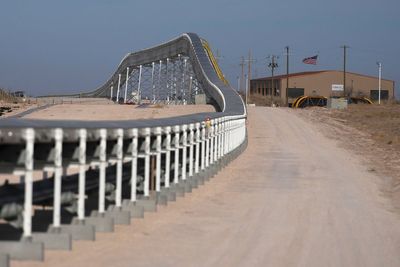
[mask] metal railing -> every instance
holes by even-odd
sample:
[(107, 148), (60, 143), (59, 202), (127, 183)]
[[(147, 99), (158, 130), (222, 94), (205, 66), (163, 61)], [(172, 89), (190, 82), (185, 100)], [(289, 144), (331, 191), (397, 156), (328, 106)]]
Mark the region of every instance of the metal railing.
[[(88, 166), (95, 166), (99, 169), (98, 204), (98, 211), (101, 215), (106, 212), (106, 177), (107, 169), (116, 169), (115, 192), (115, 207), (122, 208), (122, 188), (124, 172), (123, 164), (130, 164), (131, 168), (130, 174), (131, 194), (130, 201), (135, 202), (137, 198), (138, 175), (143, 179), (143, 192), (141, 197), (150, 197), (150, 157), (155, 156), (156, 160), (155, 177), (155, 192), (159, 193), (164, 188), (168, 188), (173, 184), (179, 184), (199, 174), (212, 166), (220, 164), (222, 159), (236, 149), (245, 141), (246, 136), (245, 117), (222, 117), (210, 121), (210, 124), (202, 122), (161, 127), (122, 129), (124, 128), (91, 130), (83, 129), (76, 129), (73, 137), (68, 140), (68, 149), (73, 148), (72, 158), (63, 157), (63, 139), (65, 134), (62, 128), (49, 129), (53, 134), (52, 147), (52, 161), (45, 163), (46, 170), (54, 172), (53, 213), (53, 228), (61, 227), (61, 206), (63, 169), (75, 165), (79, 168), (78, 190), (77, 199), (78, 207), (77, 212), (79, 220), (85, 220), (85, 196), (87, 191), (85, 187), (85, 174)], [(33, 203), (33, 184), (35, 133), (33, 127), (22, 130), (25, 147), (21, 152), (25, 157), (24, 171), (18, 173), (24, 176), (24, 214), (23, 233), (24, 237), (32, 236), (31, 222)], [(97, 155), (88, 160), (86, 155), (88, 142), (97, 144), (95, 150)], [(138, 159), (143, 159), (144, 169), (138, 170)], [(88, 132), (95, 136), (88, 141)]]
[[(53, 239), (61, 240), (61, 233), (69, 233), (67, 249), (71, 247), (71, 236), (76, 235), (64, 227), (63, 212), (64, 208), (76, 215), (72, 223), (76, 225), (93, 225), (95, 231), (100, 230), (98, 222), (93, 221), (93, 217), (102, 219), (112, 216), (116, 222), (121, 220), (123, 212), (130, 212), (130, 218), (134, 209), (138, 207), (145, 209), (152, 203), (159, 204), (181, 191), (188, 190), (212, 176), (241, 152), (247, 144), (246, 125), (246, 112), (243, 102), (237, 93), (221, 81), (216, 74), (198, 37), (192, 33), (160, 46), (159, 54), (156, 47), (142, 53), (151, 53), (147, 60), (154, 60), (157, 55), (172, 56), (164, 54), (166, 50), (189, 55), (198, 81), (202, 83), (205, 92), (221, 112), (203, 113), (171, 118), (133, 121), (55, 121), (10, 119), (0, 120), (0, 171), (21, 176), (21, 183), (14, 184), (6, 183), (0, 186), (0, 218), (22, 228), (22, 240), (18, 245), (2, 242), (0, 236), (0, 254), (5, 253), (16, 259), (43, 259), (43, 245), (30, 247), (26, 244), (43, 243), (46, 248), (58, 248)], [(59, 235), (50, 240), (32, 232), (32, 223), (33, 211), (42, 206), (52, 207), (52, 219), (48, 232)], [(92, 95), (107, 95), (112, 78)], [(124, 70), (131, 60), (128, 55), (121, 63), (113, 78), (119, 76), (118, 72)], [(38, 171), (42, 174), (43, 179), (33, 178)]]

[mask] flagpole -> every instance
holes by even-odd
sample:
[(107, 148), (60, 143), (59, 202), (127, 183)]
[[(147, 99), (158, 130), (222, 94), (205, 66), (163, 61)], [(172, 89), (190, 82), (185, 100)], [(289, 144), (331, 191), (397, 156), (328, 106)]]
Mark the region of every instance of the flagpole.
[(382, 68), (382, 64), (381, 62), (377, 62), (379, 70), (379, 74), (378, 89), (378, 104), (381, 104), (381, 78)]

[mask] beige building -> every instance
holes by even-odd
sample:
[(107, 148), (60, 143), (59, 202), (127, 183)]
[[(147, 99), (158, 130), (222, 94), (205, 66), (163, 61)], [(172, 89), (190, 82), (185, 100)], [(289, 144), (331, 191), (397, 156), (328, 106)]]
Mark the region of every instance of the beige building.
[[(344, 96), (367, 97), (374, 101), (378, 99), (379, 79), (375, 77), (348, 72), (346, 72), (346, 85), (343, 89), (343, 71), (313, 71), (311, 72), (302, 72), (289, 74), (288, 98), (288, 102), (291, 103), (299, 96), (323, 96), (327, 97), (336, 96)], [(281, 75), (277, 76), (256, 79), (252, 79), (250, 85), (250, 94), (260, 98), (270, 99), (276, 102), (285, 103), (286, 101), (287, 75)], [(394, 93), (395, 82), (390, 80), (382, 79), (381, 84), (381, 100), (395, 99)]]

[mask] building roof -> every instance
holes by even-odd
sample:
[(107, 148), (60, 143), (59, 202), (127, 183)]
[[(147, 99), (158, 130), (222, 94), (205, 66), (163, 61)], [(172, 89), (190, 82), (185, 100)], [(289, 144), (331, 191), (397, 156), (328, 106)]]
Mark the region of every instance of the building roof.
[[(289, 78), (292, 77), (299, 76), (303, 76), (316, 74), (324, 72), (327, 72), (324, 70), (320, 71), (309, 71), (305, 72), (291, 73), (289, 74)], [(288, 76), (285, 74), (283, 75), (278, 75), (274, 76), (274, 79), (280, 79), (285, 78)], [(273, 78), (270, 76), (266, 77), (265, 77), (253, 79), (251, 80), (265, 80)]]
[[(320, 71), (309, 71), (305, 72), (291, 73), (289, 74), (289, 78), (299, 76), (304, 76), (313, 75), (325, 72), (341, 72), (343, 71), (331, 70), (322, 70)], [(360, 76), (367, 77), (371, 78), (378, 79), (378, 77), (371, 76), (357, 73), (350, 72), (346, 72), (347, 74), (351, 74)], [(267, 76), (269, 77), (264, 77), (260, 78), (252, 79), (252, 81), (257, 81), (268, 80), (272, 78), (271, 76)], [(287, 76), (285, 73), (284, 75), (280, 75), (274, 76), (274, 79), (283, 79), (287, 77)], [(382, 80), (390, 81), (394, 82), (393, 80), (383, 79), (382, 77)]]

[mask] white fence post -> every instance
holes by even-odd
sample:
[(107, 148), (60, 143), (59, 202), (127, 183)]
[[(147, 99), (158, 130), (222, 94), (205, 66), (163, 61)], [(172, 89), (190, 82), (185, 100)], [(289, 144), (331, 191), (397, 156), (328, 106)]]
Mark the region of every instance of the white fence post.
[(180, 136), (179, 131), (180, 133), (180, 127), (175, 125), (173, 129), (175, 134), (174, 137), (175, 156), (174, 159), (174, 182), (176, 185), (179, 181), (179, 140)]
[(200, 135), (200, 123), (196, 123), (195, 125), (196, 131), (195, 143), (196, 147), (195, 156), (195, 172), (196, 174), (199, 173), (200, 151), (200, 146), (201, 142)]
[(225, 127), (224, 125), (225, 132), (224, 130), (225, 135), (224, 139), (225, 141), (224, 148), (225, 146), (224, 153), (225, 154), (229, 153), (229, 121), (227, 117), (225, 117)]
[(124, 133), (123, 129), (117, 129), (117, 149), (116, 153), (117, 159), (117, 164), (116, 169), (117, 167), (116, 174), (116, 199), (115, 204), (116, 202), (116, 207), (120, 208), (122, 205), (122, 174), (123, 168), (122, 164), (123, 158), (123, 133)]
[(161, 127), (157, 127), (154, 129), (154, 133), (156, 136), (156, 192), (160, 192), (161, 188), (161, 144), (162, 140), (161, 131)]
[(55, 169), (54, 186), (54, 191), (53, 214), (53, 226), (57, 228), (61, 226), (61, 197), (62, 175), (62, 150), (63, 134), (63, 130), (60, 128), (56, 128), (54, 131), (55, 146), (54, 149), (54, 165)]
[(165, 168), (165, 187), (168, 188), (170, 187), (170, 165), (171, 147), (171, 128), (172, 127), (169, 126), (165, 127), (166, 139), (166, 149)]
[(220, 118), (220, 141), (219, 148), (220, 146), (219, 153), (219, 158), (222, 158), (223, 154), (223, 146), (224, 148), (223, 144), (224, 138), (223, 140), (224, 134), (223, 123), (224, 119), (222, 118)]
[(205, 169), (206, 153), (205, 148), (206, 150), (206, 128), (204, 124), (201, 130), (201, 170), (203, 170)]
[(223, 157), (224, 153), (223, 148), (224, 150), (224, 118), (220, 118), (220, 141), (219, 158), (221, 159)]
[(218, 161), (218, 157), (219, 141), (219, 119), (217, 119), (215, 120), (214, 137), (214, 161), (216, 162)]
[(193, 165), (194, 157), (193, 159), (194, 153), (194, 124), (192, 123), (193, 124), (189, 124), (189, 177), (192, 177), (193, 175)]
[(182, 154), (182, 180), (186, 180), (186, 176), (187, 168), (186, 163), (187, 165), (187, 128), (188, 128), (186, 124), (182, 125), (182, 148), (183, 146), (182, 151), (183, 151)]
[(143, 134), (145, 137), (145, 161), (144, 188), (144, 195), (145, 197), (149, 197), (150, 175), (150, 134), (150, 128), (147, 128), (143, 129)]
[(23, 228), (23, 236), (26, 238), (30, 238), (32, 234), (32, 207), (33, 185), (33, 170), (34, 158), (33, 159), (34, 152), (35, 131), (31, 128), (29, 128), (24, 131), (24, 138), (26, 143), (25, 148), (25, 190), (24, 195)]
[(100, 129), (99, 132), (100, 137), (99, 156), (99, 165), (100, 163), (99, 170), (99, 208), (98, 212), (103, 215), (105, 211), (105, 196), (106, 174), (106, 167), (107, 163), (106, 160), (107, 138), (107, 130), (105, 129)]
[(214, 162), (214, 143), (215, 137), (214, 139), (215, 131), (215, 120), (211, 120), (210, 135), (210, 164), (213, 164)]
[(206, 145), (205, 160), (205, 167), (208, 168), (210, 163), (210, 155), (211, 139), (212, 125), (206, 126), (208, 125), (204, 126), (207, 127), (206, 132), (206, 137), (205, 141)]
[(136, 129), (132, 129), (131, 132), (132, 136), (131, 157), (132, 155), (131, 170), (131, 202), (136, 202), (137, 181), (137, 168), (138, 148), (138, 130)]
[(85, 129), (80, 129), (79, 132), (79, 179), (78, 200), (78, 220), (83, 221), (85, 217), (85, 194), (86, 172), (86, 148), (87, 130)]

